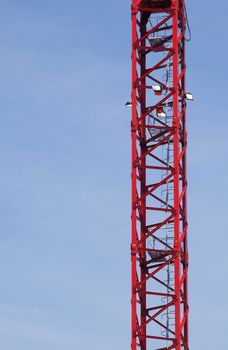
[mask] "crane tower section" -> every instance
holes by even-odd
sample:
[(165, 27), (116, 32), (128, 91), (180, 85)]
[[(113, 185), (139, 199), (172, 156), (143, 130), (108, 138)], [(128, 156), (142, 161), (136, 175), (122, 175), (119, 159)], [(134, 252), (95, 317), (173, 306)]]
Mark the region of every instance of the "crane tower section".
[(188, 280), (187, 209), (186, 150), (187, 140), (186, 125), (185, 54), (186, 12), (184, 0), (132, 0), (132, 120), (131, 124), (132, 146), (132, 237), (131, 248), (132, 270), (132, 350), (189, 350), (188, 337)]

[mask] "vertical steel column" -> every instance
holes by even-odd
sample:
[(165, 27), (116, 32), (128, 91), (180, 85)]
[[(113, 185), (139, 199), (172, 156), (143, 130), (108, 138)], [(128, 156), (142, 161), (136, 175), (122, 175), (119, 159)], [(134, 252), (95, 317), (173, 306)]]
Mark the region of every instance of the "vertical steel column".
[[(183, 268), (186, 272), (185, 277), (183, 284), (183, 294), (184, 314), (186, 318), (186, 321), (184, 325), (184, 334), (183, 343), (185, 344), (185, 348), (188, 350), (189, 339), (188, 316), (189, 307), (188, 304), (188, 241), (187, 236), (188, 232), (187, 209), (187, 161), (186, 157), (187, 139), (186, 113), (186, 103), (185, 99), (182, 99), (182, 109), (183, 113), (182, 122), (182, 149), (184, 149), (182, 160), (182, 169), (183, 173), (182, 180), (182, 189), (184, 189), (184, 193), (182, 201), (183, 217), (182, 223), (183, 241)], [(186, 69), (185, 56), (185, 45), (186, 23), (186, 12), (185, 3), (186, 2), (182, 1), (179, 11), (180, 15), (180, 19), (183, 35), (181, 39), (182, 50), (180, 53), (181, 71), (183, 73), (180, 79), (181, 83), (182, 93), (186, 91), (186, 78), (185, 73)]]
[[(136, 291), (134, 287), (137, 283), (136, 257), (137, 249), (137, 225), (136, 206), (135, 204), (137, 199), (136, 176), (136, 162), (137, 158), (136, 137), (137, 114), (136, 103), (137, 103), (136, 88), (135, 83), (137, 79), (136, 53), (136, 49), (133, 45), (132, 50), (132, 116), (131, 127), (132, 149), (132, 171), (131, 175), (132, 185), (132, 227), (131, 250), (131, 266), (132, 294), (131, 303), (132, 309), (132, 313), (131, 317), (132, 323), (132, 341), (131, 346), (132, 350), (137, 350), (136, 335), (135, 331), (137, 327), (137, 310)], [(133, 2), (132, 7), (132, 38), (133, 42), (137, 42), (137, 35), (136, 31), (137, 21), (136, 14), (137, 16), (137, 7)]]
[(174, 179), (174, 206), (175, 210), (174, 225), (174, 243), (175, 257), (174, 261), (175, 285), (175, 293), (176, 297), (175, 306), (175, 332), (177, 341), (176, 350), (180, 350), (180, 287), (180, 219), (179, 196), (179, 179), (180, 175), (179, 166), (179, 107), (178, 109), (179, 101), (179, 83), (178, 79), (179, 73), (179, 55), (178, 32), (178, 28), (179, 0), (173, 0), (173, 39), (173, 87), (174, 91), (173, 100), (173, 125), (175, 132), (173, 141), (174, 143), (174, 166), (175, 170)]
[[(140, 213), (141, 217), (140, 224), (140, 238), (143, 239), (145, 235), (146, 229), (146, 197), (142, 201), (141, 209)], [(141, 291), (141, 324), (145, 324), (146, 320), (146, 281), (142, 284)], [(140, 185), (140, 192), (145, 194), (146, 190), (146, 167), (145, 158), (142, 158), (141, 164)], [(146, 81), (144, 77), (141, 82), (140, 110), (141, 115), (145, 113), (146, 105), (146, 93), (145, 89)], [(145, 280), (146, 274), (146, 244), (144, 240), (143, 246), (142, 244), (143, 249), (141, 253), (141, 281)], [(146, 135), (145, 122), (142, 126), (140, 131), (141, 135), (141, 145), (140, 154), (141, 156), (145, 153), (146, 149)], [(145, 75), (146, 65), (146, 55), (144, 50), (141, 50), (139, 59), (140, 61), (140, 75), (143, 76)], [(140, 29), (140, 36), (143, 37), (146, 32), (146, 19), (143, 13), (141, 13), (140, 20), (139, 31)], [(141, 346), (142, 350), (146, 350), (146, 326), (143, 326), (141, 333), (142, 336), (141, 341)], [(143, 48), (145, 45), (145, 39), (143, 39), (140, 44)]]

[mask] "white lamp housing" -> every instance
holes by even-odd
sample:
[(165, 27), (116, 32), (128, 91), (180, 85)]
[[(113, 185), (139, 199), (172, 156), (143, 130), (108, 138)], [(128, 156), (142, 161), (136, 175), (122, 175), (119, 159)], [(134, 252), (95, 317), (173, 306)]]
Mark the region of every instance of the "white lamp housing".
[(161, 85), (153, 85), (152, 88), (154, 92), (161, 92), (162, 90), (162, 89)]
[(195, 100), (194, 99), (193, 96), (191, 92), (186, 92), (184, 95), (185, 99), (191, 101)]
[(125, 107), (130, 108), (132, 107), (132, 102), (129, 102), (129, 101), (125, 103)]
[(164, 107), (158, 107), (156, 111), (157, 112), (157, 116), (161, 118), (165, 118), (167, 115), (163, 108)]
[(158, 111), (157, 116), (161, 118), (165, 118), (167, 116), (165, 112), (159, 112)]

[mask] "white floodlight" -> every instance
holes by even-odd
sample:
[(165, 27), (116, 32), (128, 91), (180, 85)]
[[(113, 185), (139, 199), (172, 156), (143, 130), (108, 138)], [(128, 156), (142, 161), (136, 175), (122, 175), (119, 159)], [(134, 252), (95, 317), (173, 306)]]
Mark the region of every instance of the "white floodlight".
[(155, 95), (161, 95), (162, 91), (162, 86), (160, 85), (153, 85), (152, 88), (155, 93)]
[(157, 116), (161, 118), (165, 118), (167, 115), (163, 108), (164, 107), (157, 107), (156, 113), (157, 111)]
[(185, 99), (191, 101), (195, 100), (194, 99), (193, 96), (191, 92), (186, 92), (184, 95)]
[(129, 101), (125, 103), (125, 107), (130, 108), (132, 107), (132, 102), (129, 102)]

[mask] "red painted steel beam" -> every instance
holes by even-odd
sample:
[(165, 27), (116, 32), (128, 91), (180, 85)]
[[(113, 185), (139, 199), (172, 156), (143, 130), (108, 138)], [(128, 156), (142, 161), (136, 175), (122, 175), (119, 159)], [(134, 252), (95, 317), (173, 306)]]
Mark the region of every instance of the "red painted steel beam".
[(131, 125), (132, 147), (132, 236), (131, 240), (132, 310), (132, 350), (189, 350), (188, 327), (188, 281), (187, 204), (186, 155), (187, 138), (186, 127), (185, 75), (186, 68), (185, 61), (185, 48), (186, 14), (183, 0), (132, 0), (132, 116)]

